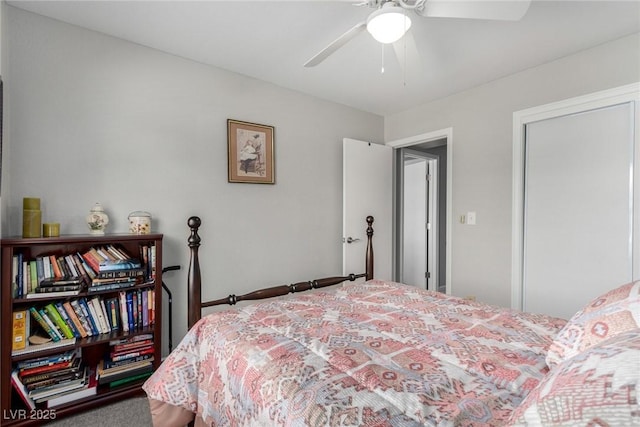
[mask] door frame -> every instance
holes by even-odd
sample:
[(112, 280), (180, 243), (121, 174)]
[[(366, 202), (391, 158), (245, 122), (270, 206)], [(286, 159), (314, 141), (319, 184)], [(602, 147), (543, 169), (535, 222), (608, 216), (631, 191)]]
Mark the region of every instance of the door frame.
[[(450, 127), (391, 141), (384, 144), (391, 147), (395, 150), (401, 148), (444, 139), (446, 140), (447, 165), (447, 172), (446, 183), (447, 187), (446, 202), (446, 281), (446, 294), (451, 294), (452, 290), (451, 282), (452, 248), (452, 230), (453, 218), (452, 214), (453, 166), (453, 129)], [(393, 221), (394, 225), (392, 238), (394, 242), (398, 242), (397, 228), (395, 225), (398, 221), (396, 209), (394, 209), (393, 216)], [(393, 260), (394, 278), (397, 262), (397, 245), (393, 244)], [(394, 182), (394, 206), (398, 205), (397, 204), (396, 186)], [(397, 175), (397, 171), (393, 171), (394, 180)]]
[[(637, 107), (640, 100), (640, 82), (639, 82), (560, 101), (514, 112), (513, 117), (513, 146), (512, 169), (512, 235), (511, 308), (521, 310), (523, 306), (524, 254), (524, 213), (525, 139), (525, 127), (529, 123), (606, 107), (627, 102), (635, 101)], [(640, 148), (640, 120), (636, 110), (635, 119), (635, 146)], [(634, 254), (640, 254), (640, 230), (634, 229), (634, 246), (632, 250)], [(640, 261), (636, 255), (633, 268), (634, 280), (640, 272)], [(635, 185), (633, 189), (633, 199), (640, 202), (640, 185)], [(634, 161), (636, 165), (640, 165), (640, 150), (635, 150)], [(638, 182), (639, 172), (637, 167), (633, 172), (634, 176), (634, 182)], [(638, 222), (640, 218), (634, 217), (634, 223)]]
[(406, 147), (398, 148), (400, 155), (395, 167), (402, 167), (402, 172), (398, 171), (396, 177), (400, 182), (394, 187), (397, 191), (397, 220), (394, 225), (397, 232), (396, 250), (398, 255), (403, 261), (396, 264), (395, 278), (399, 281), (406, 284), (404, 272), (404, 244), (405, 202), (404, 198), (405, 192), (407, 159), (414, 159), (425, 163), (425, 175), (422, 179), (426, 180), (424, 205), (425, 221), (424, 225), (426, 254), (424, 261), (424, 268), (425, 272), (423, 284), (427, 290), (438, 290), (439, 276), (439, 254), (438, 245), (439, 241), (438, 232), (439, 221), (438, 212), (438, 188), (440, 156), (426, 152), (411, 149)]

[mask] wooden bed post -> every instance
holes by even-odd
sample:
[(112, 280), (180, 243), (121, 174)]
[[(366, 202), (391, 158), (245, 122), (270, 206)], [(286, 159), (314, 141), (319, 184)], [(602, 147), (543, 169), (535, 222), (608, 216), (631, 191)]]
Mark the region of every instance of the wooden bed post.
[(201, 317), (201, 276), (200, 265), (198, 255), (198, 250), (200, 245), (201, 239), (198, 234), (198, 230), (201, 224), (201, 220), (198, 216), (193, 216), (188, 219), (188, 225), (191, 230), (190, 236), (188, 240), (188, 245), (190, 249), (190, 259), (188, 271), (188, 328), (190, 329)]
[(374, 231), (372, 226), (374, 221), (374, 216), (367, 216), (366, 221), (368, 225), (366, 233), (367, 235), (367, 241), (365, 269), (365, 280), (372, 280), (374, 276), (374, 255), (373, 250), (372, 239)]

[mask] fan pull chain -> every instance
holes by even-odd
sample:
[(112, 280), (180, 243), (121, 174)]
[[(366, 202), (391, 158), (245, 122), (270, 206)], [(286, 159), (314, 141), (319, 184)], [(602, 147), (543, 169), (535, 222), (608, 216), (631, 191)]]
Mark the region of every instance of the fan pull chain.
[(384, 65), (384, 47), (385, 45), (381, 43), (381, 74), (384, 74), (385, 70)]
[(406, 39), (407, 41), (407, 37), (406, 33), (403, 39), (403, 44), (404, 56), (403, 60), (404, 64), (403, 69), (403, 86), (406, 87), (407, 83), (406, 84), (407, 64), (407, 46)]

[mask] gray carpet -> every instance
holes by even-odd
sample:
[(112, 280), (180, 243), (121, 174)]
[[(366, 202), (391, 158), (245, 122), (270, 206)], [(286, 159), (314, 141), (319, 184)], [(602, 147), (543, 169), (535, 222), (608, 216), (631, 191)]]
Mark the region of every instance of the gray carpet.
[(129, 426), (143, 427), (152, 425), (148, 401), (146, 396), (127, 399), (70, 417), (58, 420), (48, 425), (54, 427), (74, 427), (83, 426), (100, 427)]

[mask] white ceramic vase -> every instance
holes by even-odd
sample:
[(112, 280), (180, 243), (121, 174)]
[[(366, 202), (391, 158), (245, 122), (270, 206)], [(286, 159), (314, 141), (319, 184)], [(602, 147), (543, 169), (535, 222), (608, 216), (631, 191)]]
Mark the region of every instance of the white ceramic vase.
[(89, 215), (87, 215), (86, 220), (91, 234), (98, 235), (104, 235), (106, 226), (109, 222), (109, 218), (105, 211), (100, 203), (96, 203), (91, 209)]

